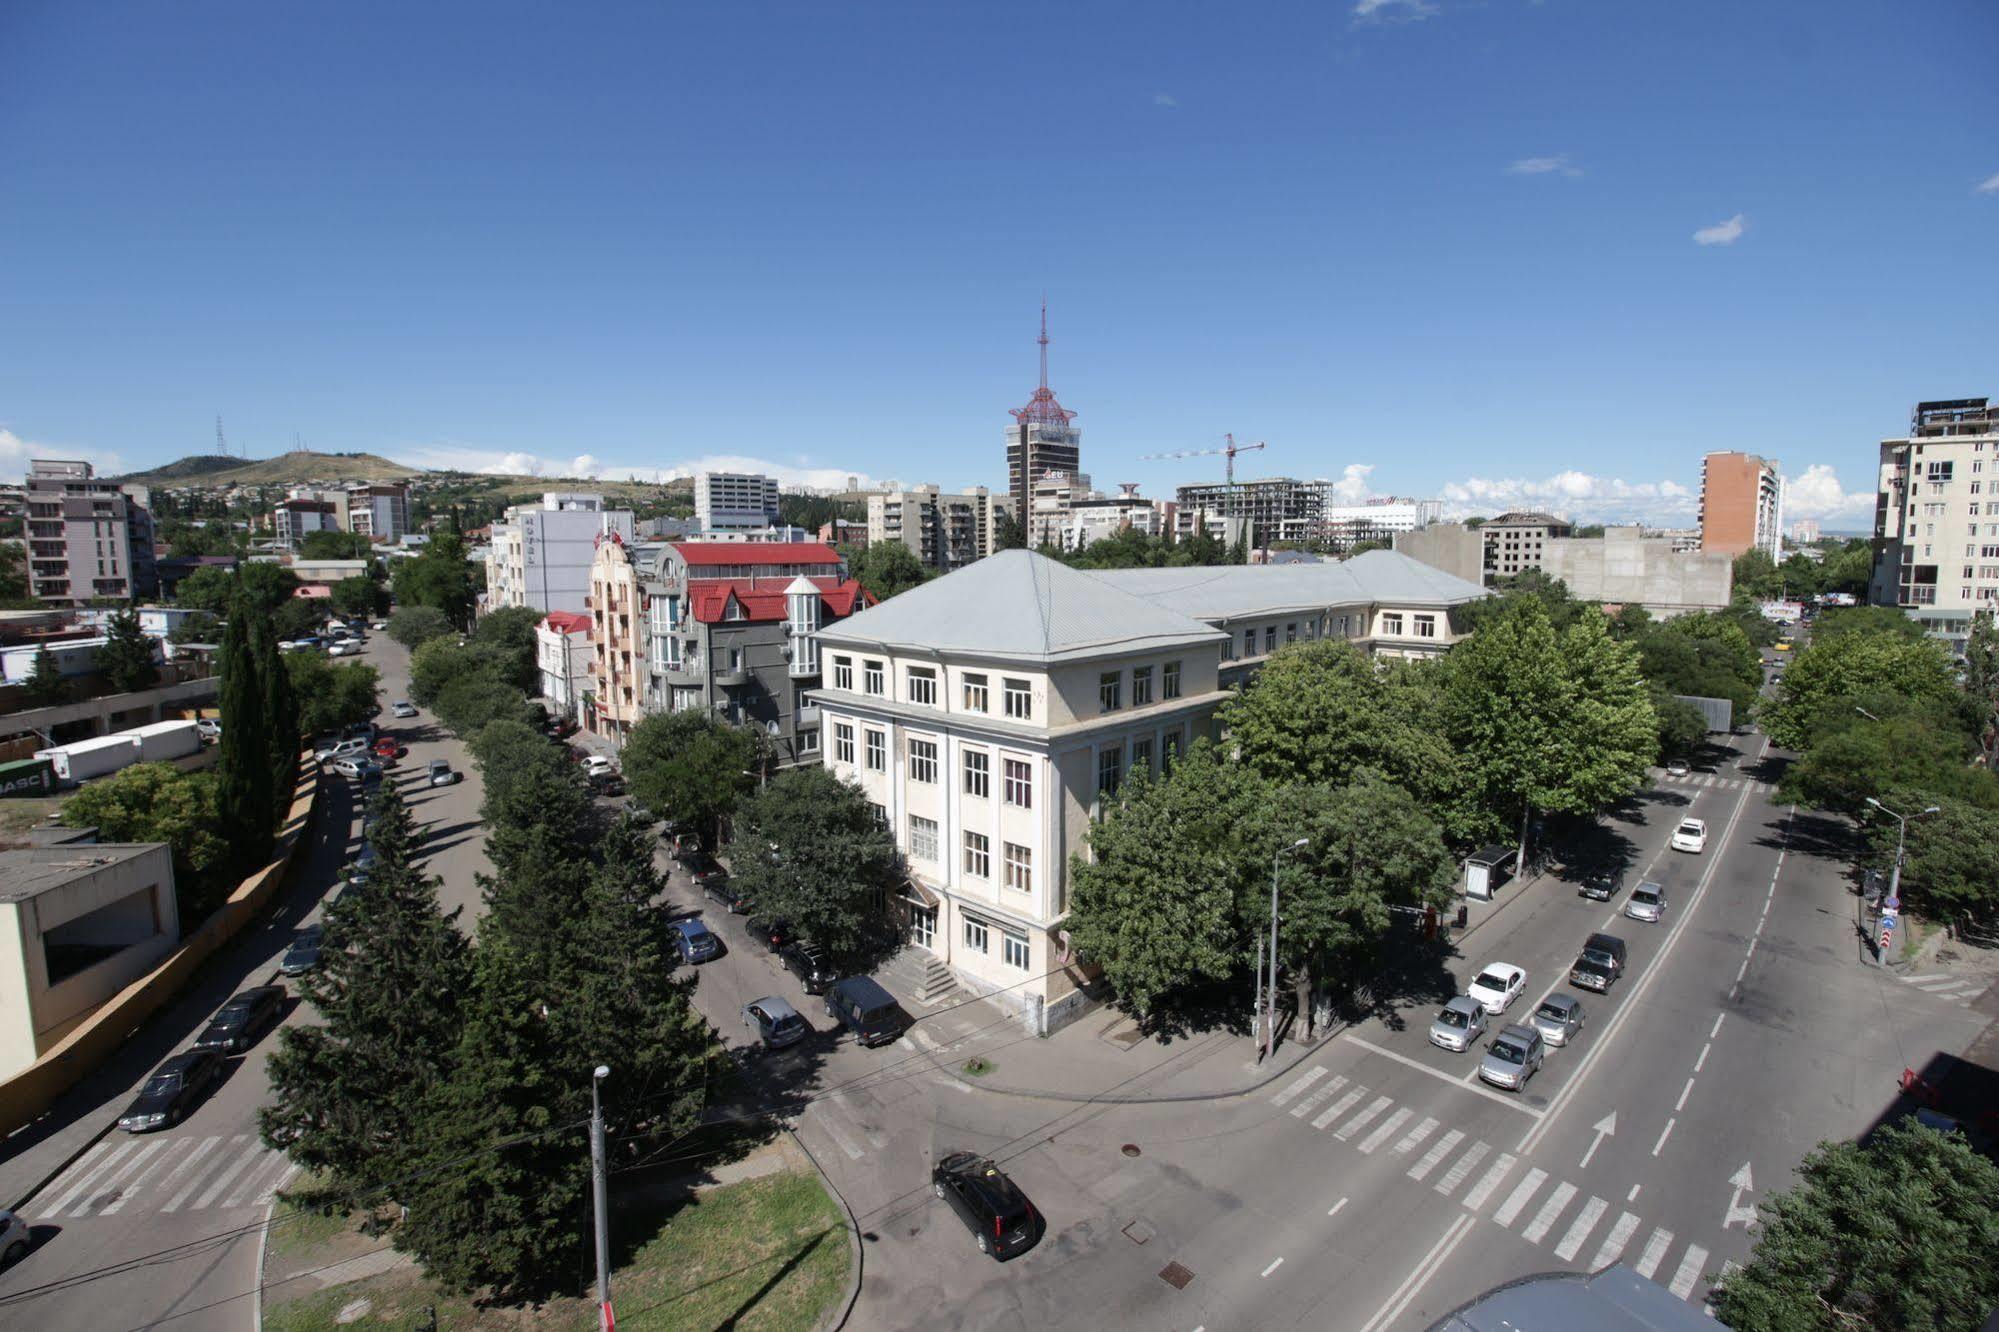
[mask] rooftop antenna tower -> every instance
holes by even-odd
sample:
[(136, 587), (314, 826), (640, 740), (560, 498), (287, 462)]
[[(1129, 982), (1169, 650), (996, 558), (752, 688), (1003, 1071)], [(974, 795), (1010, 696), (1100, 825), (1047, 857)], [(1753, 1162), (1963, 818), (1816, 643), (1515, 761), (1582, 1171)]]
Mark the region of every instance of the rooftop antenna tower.
[(1044, 297), (1042, 304), (1040, 333), (1037, 339), (1039, 347), (1040, 371), (1039, 384), (1026, 407), (1010, 410), (1010, 414), (1020, 423), (1066, 428), (1077, 414), (1063, 408), (1048, 385), (1048, 346), (1050, 340), (1047, 333), (1046, 302)]
[(229, 453), (223, 426), (223, 419), (219, 413), (216, 418), (216, 436), (219, 453), (226, 457)]

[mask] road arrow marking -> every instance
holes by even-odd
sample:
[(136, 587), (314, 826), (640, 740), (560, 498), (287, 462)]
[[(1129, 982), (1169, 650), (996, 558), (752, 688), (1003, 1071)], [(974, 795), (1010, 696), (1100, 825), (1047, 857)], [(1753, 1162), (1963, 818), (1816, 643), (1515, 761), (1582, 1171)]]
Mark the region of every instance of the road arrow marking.
[(1614, 1135), (1616, 1126), (1616, 1115), (1614, 1110), (1593, 1126), (1595, 1137), (1586, 1151), (1579, 1165), (1579, 1169), (1586, 1168), (1605, 1137)]
[(1727, 1209), (1723, 1225), (1724, 1230), (1740, 1221), (1746, 1229), (1757, 1221), (1757, 1210), (1754, 1206), (1740, 1207), (1740, 1200), (1744, 1192), (1754, 1191), (1753, 1178), (1750, 1163), (1746, 1161), (1728, 1180), (1734, 1192)]

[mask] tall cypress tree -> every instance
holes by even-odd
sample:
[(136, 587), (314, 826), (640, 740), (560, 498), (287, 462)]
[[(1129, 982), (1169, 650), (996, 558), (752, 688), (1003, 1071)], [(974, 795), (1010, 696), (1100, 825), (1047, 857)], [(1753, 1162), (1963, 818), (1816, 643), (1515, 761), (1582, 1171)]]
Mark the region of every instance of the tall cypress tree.
[(269, 748), (267, 765), (270, 776), (265, 789), (268, 798), (269, 822), (273, 829), (280, 827), (288, 811), (295, 785), (299, 744), (299, 728), (297, 707), (284, 659), (276, 647), (276, 629), (270, 621), (260, 618), (250, 628), (252, 655), (260, 687), (264, 728)]
[(247, 869), (267, 860), (272, 840), (269, 791), (270, 753), (262, 695), (250, 640), (249, 615), (240, 603), (231, 612), (221, 647), (220, 660), (221, 683), (219, 698), (223, 727), (218, 747), (219, 811), (225, 838), (236, 851), (238, 865)]

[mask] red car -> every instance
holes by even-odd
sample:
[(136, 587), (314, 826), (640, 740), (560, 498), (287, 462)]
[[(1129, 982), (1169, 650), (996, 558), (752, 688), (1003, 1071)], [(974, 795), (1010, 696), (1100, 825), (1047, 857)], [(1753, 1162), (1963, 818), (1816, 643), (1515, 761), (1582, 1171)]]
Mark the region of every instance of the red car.
[(406, 752), (397, 740), (386, 736), (377, 741), (373, 752), (378, 759), (385, 762), (392, 761)]

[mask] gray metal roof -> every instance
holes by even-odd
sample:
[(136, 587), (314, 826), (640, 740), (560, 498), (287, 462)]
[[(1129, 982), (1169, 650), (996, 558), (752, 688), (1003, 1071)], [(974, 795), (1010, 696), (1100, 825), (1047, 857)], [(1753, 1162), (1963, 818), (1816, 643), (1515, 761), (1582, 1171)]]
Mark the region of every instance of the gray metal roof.
[(112, 866), (156, 852), (167, 852), (167, 843), (94, 843), (77, 845), (28, 846), (0, 850), (0, 896), (0, 902), (22, 902)]
[(905, 592), (819, 631), (821, 642), (911, 649), (1051, 663), (1221, 640), (1221, 633), (1167, 601), (1140, 596), (1033, 552), (1016, 550), (998, 553)]
[(1203, 620), (1235, 619), (1313, 606), (1390, 604), (1400, 606), (1446, 608), (1488, 596), (1487, 590), (1395, 551), (1375, 550), (1338, 563), (1084, 571), (1087, 577)]

